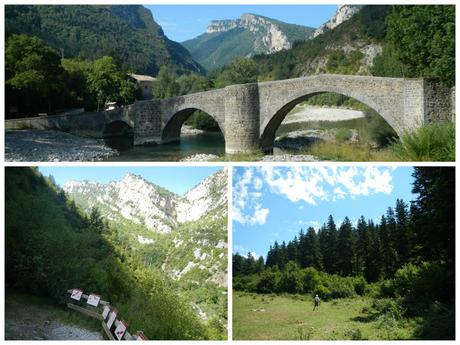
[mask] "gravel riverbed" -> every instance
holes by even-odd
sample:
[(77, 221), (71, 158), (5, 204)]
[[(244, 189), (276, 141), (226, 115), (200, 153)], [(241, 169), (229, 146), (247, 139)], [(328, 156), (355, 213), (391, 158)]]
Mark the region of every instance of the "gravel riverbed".
[(30, 162), (44, 161), (49, 162), (74, 161), (99, 161), (118, 154), (117, 150), (112, 149), (105, 145), (104, 140), (98, 139), (85, 138), (62, 132), (52, 131), (21, 130), (19, 131), (5, 131), (5, 161)]

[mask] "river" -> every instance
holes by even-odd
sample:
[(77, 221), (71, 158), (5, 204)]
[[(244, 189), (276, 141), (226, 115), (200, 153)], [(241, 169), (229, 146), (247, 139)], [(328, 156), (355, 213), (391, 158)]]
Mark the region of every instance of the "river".
[(119, 156), (111, 156), (104, 160), (109, 161), (178, 161), (188, 156), (199, 153), (206, 154), (223, 155), (225, 151), (225, 141), (221, 132), (204, 132), (199, 134), (182, 136), (180, 142), (158, 145), (151, 145), (133, 146), (127, 141), (107, 142), (111, 147), (115, 147), (119, 152)]

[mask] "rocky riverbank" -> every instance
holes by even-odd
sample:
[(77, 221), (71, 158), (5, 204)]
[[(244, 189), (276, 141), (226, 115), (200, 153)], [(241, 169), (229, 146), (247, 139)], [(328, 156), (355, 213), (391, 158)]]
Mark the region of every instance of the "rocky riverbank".
[(50, 162), (73, 161), (100, 161), (114, 155), (118, 155), (118, 151), (112, 149), (105, 145), (104, 140), (100, 139), (96, 139), (84, 138), (62, 132), (50, 131), (21, 130), (19, 131), (5, 131), (5, 161), (28, 162)]

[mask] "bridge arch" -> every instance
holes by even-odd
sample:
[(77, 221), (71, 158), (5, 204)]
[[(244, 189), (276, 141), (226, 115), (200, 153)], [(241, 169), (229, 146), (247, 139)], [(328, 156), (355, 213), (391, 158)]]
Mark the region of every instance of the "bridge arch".
[(198, 110), (203, 112), (213, 119), (214, 119), (218, 126), (225, 139), (225, 127), (220, 118), (216, 116), (211, 112), (205, 110), (205, 107), (197, 106), (188, 106), (181, 109), (176, 109), (171, 112), (170, 116), (167, 116), (167, 121), (162, 129), (161, 140), (164, 143), (178, 141), (180, 140), (181, 130), (182, 127), (185, 122), (194, 112)]
[(134, 130), (133, 126), (129, 123), (123, 120), (115, 120), (107, 123), (104, 127), (102, 133), (102, 137), (107, 145), (112, 148), (119, 149), (124, 149), (133, 146), (134, 142)]
[(321, 86), (312, 88), (307, 86), (282, 98), (276, 105), (272, 106), (261, 120), (260, 137), (260, 145), (263, 150), (272, 150), (276, 136), (276, 132), (287, 115), (296, 105), (316, 95), (327, 93), (333, 93), (352, 98), (364, 104), (372, 109), (382, 117), (395, 131), (399, 136), (399, 126), (392, 114), (378, 103), (375, 98), (348, 90), (342, 87), (335, 86), (321, 87)]
[(134, 131), (133, 130), (133, 126), (126, 121), (122, 120), (113, 120), (115, 121), (108, 122), (104, 127), (102, 132), (102, 136), (103, 138), (116, 136), (133, 135)]

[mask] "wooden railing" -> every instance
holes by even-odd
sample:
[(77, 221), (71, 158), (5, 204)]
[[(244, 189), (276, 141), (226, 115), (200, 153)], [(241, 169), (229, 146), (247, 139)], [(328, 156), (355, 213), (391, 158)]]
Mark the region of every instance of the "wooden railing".
[(118, 318), (118, 313), (117, 309), (111, 307), (109, 302), (101, 300), (100, 296), (93, 293), (88, 295), (83, 293), (83, 291), (79, 289), (70, 289), (66, 292), (70, 294), (67, 304), (67, 307), (78, 312), (96, 319), (102, 321), (102, 328), (103, 332), (109, 340), (148, 340), (145, 336), (142, 331), (138, 331), (136, 335), (132, 335), (127, 331), (128, 326), (126, 322)]

